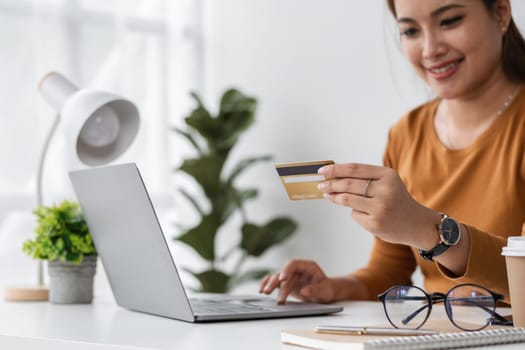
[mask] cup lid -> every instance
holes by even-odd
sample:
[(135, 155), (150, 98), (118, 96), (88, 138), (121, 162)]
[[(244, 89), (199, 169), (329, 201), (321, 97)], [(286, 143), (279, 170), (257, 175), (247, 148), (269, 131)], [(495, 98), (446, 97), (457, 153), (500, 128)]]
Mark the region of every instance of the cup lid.
[(507, 242), (507, 246), (502, 248), (502, 255), (507, 256), (525, 256), (525, 236), (514, 236), (512, 237), (508, 237)]

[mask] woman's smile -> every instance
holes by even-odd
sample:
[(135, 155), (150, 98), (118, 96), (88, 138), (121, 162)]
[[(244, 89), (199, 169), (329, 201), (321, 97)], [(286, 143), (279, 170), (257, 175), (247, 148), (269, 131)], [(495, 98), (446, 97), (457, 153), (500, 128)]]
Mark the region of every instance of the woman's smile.
[(424, 68), (427, 72), (433, 79), (438, 80), (444, 80), (452, 76), (459, 71), (464, 60), (464, 58), (452, 60), (445, 62), (440, 63)]

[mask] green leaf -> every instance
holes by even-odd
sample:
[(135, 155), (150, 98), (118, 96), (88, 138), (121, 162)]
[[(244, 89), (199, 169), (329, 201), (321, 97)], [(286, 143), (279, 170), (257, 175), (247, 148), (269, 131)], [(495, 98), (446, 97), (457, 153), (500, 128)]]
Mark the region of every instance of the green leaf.
[(230, 149), (238, 140), (239, 136), (253, 124), (255, 120), (255, 113), (257, 102), (254, 98), (244, 96), (238, 90), (228, 90), (223, 96), (221, 100), (221, 106), (218, 118), (222, 127), (222, 140), (216, 142), (215, 148), (219, 149)]
[(241, 207), (246, 200), (251, 199), (256, 197), (258, 193), (256, 189), (251, 189), (239, 190), (233, 187), (226, 184), (223, 184), (220, 191), (212, 201), (212, 213), (217, 216), (220, 220), (221, 224), (227, 221), (228, 219), (235, 210)]
[(201, 292), (216, 293), (224, 293), (228, 292), (228, 287), (230, 276), (223, 272), (215, 269), (211, 269), (200, 273), (195, 273), (193, 274), (199, 281), (201, 285)]
[(251, 223), (247, 223), (242, 226), (242, 233), (241, 248), (245, 250), (250, 255), (255, 256), (259, 256), (265, 252), (269, 248), (287, 239), (293, 234), (297, 227), (296, 222), (288, 218), (280, 217), (272, 220), (264, 226), (259, 226)]
[[(225, 92), (221, 99), (221, 104), (219, 114), (214, 119), (199, 101), (198, 105), (185, 120), (186, 124), (195, 129), (201, 136), (207, 140), (209, 149), (211, 154), (227, 155), (237, 141), (239, 136), (248, 128), (252, 125), (255, 119), (254, 115), (257, 103), (255, 99), (250, 97), (245, 96), (237, 90), (232, 89)], [(199, 98), (195, 94), (193, 98)]]
[(231, 289), (246, 282), (253, 280), (259, 280), (270, 273), (272, 271), (268, 269), (253, 269), (255, 270), (250, 270), (240, 274), (231, 278), (229, 282), (228, 288)]
[(220, 175), (225, 161), (224, 157), (217, 155), (211, 155), (192, 159), (186, 159), (180, 167), (178, 168), (194, 178), (203, 190), (208, 198), (214, 198), (218, 193), (220, 186)]
[(190, 94), (191, 96), (195, 101), (199, 107), (203, 107), (203, 104), (197, 92), (195, 91), (191, 91)]
[(199, 155), (203, 155), (204, 153), (200, 146), (192, 135), (178, 128), (173, 128), (172, 130), (181, 135), (185, 138), (192, 144), (195, 149), (199, 154)]
[(236, 177), (241, 173), (247, 168), (252, 165), (260, 161), (268, 161), (272, 159), (272, 157), (268, 155), (263, 156), (255, 157), (254, 157), (241, 160), (234, 168), (231, 173), (226, 182), (232, 184)]
[(204, 212), (197, 202), (185, 189), (181, 188), (178, 188), (179, 192), (191, 203), (198, 213), (202, 216), (204, 216)]
[(258, 190), (254, 188), (251, 189), (237, 190), (237, 197), (239, 201), (241, 204), (250, 199), (256, 198), (258, 194)]
[(221, 98), (219, 114), (222, 115), (227, 115), (233, 112), (244, 111), (255, 112), (256, 102), (255, 98), (248, 97), (243, 94), (237, 89), (229, 89), (224, 92)]
[(189, 116), (185, 118), (186, 124), (191, 127), (195, 130), (204, 138), (209, 141), (220, 138), (222, 135), (222, 130), (220, 122), (217, 118), (212, 118), (208, 111), (201, 105), (196, 108), (191, 112)]
[(237, 195), (236, 189), (221, 182), (220, 188), (218, 192), (214, 198), (210, 198), (211, 204), (211, 213), (217, 217), (220, 221), (221, 225), (226, 222), (232, 213), (238, 208), (238, 204)]
[(175, 239), (182, 242), (193, 248), (200, 256), (209, 261), (215, 261), (215, 237), (219, 226), (219, 220), (213, 215), (208, 215), (203, 217), (200, 223)]
[(22, 249), (25, 253), (36, 259), (68, 261), (74, 263), (80, 263), (85, 255), (96, 255), (96, 250), (92, 238), (82, 212), (78, 203), (66, 200), (57, 205), (48, 207), (42, 206), (37, 207), (34, 211), (37, 221), (37, 225), (35, 229), (36, 237), (23, 243)]

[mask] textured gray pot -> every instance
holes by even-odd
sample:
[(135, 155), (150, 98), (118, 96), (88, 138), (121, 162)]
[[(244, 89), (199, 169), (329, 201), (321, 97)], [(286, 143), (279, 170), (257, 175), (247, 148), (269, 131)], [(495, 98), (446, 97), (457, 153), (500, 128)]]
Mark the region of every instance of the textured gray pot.
[(48, 272), (50, 279), (49, 299), (52, 303), (59, 304), (76, 304), (91, 303), (93, 298), (93, 288), (94, 276), (96, 271), (97, 255), (93, 256), (85, 256), (82, 263), (78, 265), (58, 260), (48, 262)]

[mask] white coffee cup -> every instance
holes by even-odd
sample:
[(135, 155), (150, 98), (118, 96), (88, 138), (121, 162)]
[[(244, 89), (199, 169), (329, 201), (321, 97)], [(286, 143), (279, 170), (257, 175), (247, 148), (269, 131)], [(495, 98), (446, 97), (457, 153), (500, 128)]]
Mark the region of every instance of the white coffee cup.
[(505, 256), (506, 262), (510, 296), (514, 325), (516, 327), (525, 327), (525, 236), (514, 236), (512, 237), (508, 237), (507, 246), (502, 248), (502, 255)]

